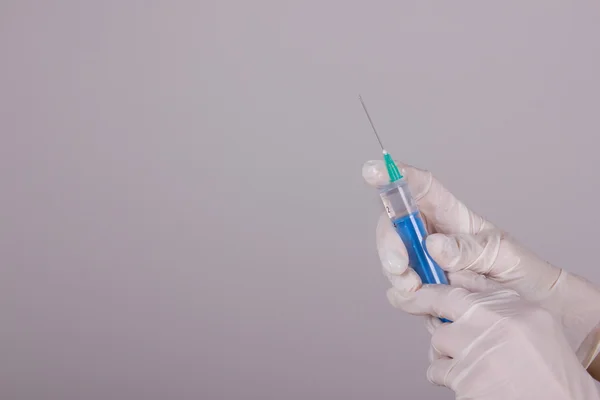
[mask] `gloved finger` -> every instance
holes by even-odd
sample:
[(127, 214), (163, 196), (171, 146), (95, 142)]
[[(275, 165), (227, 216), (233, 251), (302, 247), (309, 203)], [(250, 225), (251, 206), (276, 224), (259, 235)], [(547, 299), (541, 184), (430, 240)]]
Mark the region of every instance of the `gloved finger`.
[(430, 316), (426, 316), (425, 321), (425, 326), (430, 335), (433, 335), (434, 331), (438, 328), (443, 325), (443, 322), (438, 318)]
[(469, 330), (462, 329), (451, 323), (447, 323), (439, 326), (432, 334), (431, 341), (431, 345), (440, 356), (445, 357), (457, 358), (469, 345), (473, 343), (477, 336), (468, 335)]
[[(448, 233), (478, 233), (485, 227), (492, 225), (470, 210), (428, 172), (397, 161), (398, 167), (407, 180), (411, 192), (417, 202), (420, 210), (430, 222), (434, 225), (437, 232)], [(366, 182), (375, 187), (380, 187), (390, 182), (383, 160), (367, 161), (363, 167), (362, 173)]]
[(400, 238), (393, 228), (391, 223), (384, 212), (379, 219), (376, 234), (378, 252), (383, 269), (384, 274), (396, 289), (406, 291), (414, 291), (421, 287), (421, 279), (408, 265), (409, 261), (405, 246)]
[(379, 218), (376, 230), (376, 241), (378, 254), (383, 267), (385, 271), (392, 275), (401, 275), (407, 270), (409, 261), (406, 249), (402, 241), (399, 236), (395, 231), (391, 222), (384, 212)]
[(492, 229), (478, 235), (462, 234), (447, 235), (437, 234), (429, 235), (426, 240), (426, 247), (430, 255), (439, 265), (443, 269), (449, 272), (468, 270), (494, 278), (498, 277), (517, 266), (520, 261), (520, 257), (511, 245), (503, 240), (500, 230)]
[[(377, 188), (384, 186), (389, 183), (389, 175), (385, 167), (385, 163), (381, 160), (371, 160), (363, 164), (362, 175), (366, 182), (370, 185)], [(397, 162), (397, 165), (403, 175), (402, 167)]]
[(429, 363), (431, 363), (438, 359), (442, 358), (443, 357), (434, 347), (430, 345), (429, 347), (428, 354), (428, 359)]
[(500, 290), (504, 287), (496, 282), (489, 279), (485, 276), (472, 271), (464, 270), (466, 271), (452, 272), (447, 273), (447, 275), (450, 285), (464, 288), (472, 292), (487, 292)]
[(464, 332), (460, 330), (458, 335), (454, 325), (450, 323), (443, 323), (439, 318), (428, 316), (425, 323), (427, 330), (431, 334), (430, 357), (438, 358), (443, 357), (449, 357), (456, 358), (458, 355), (474, 338), (469, 337), (465, 337)]
[(455, 362), (453, 359), (446, 357), (441, 357), (441, 358), (434, 360), (430, 365), (427, 371), (427, 377), (428, 381), (435, 385), (448, 387), (447, 379), (452, 369), (454, 368)]
[(384, 271), (384, 273), (388, 278), (394, 289), (401, 291), (410, 292), (414, 292), (418, 290), (422, 285), (421, 280), (417, 273), (411, 268), (408, 268), (403, 274), (399, 275), (391, 275)]
[[(424, 324), (428, 332), (432, 335), (437, 328), (443, 324), (439, 318), (429, 316), (425, 316)], [(430, 344), (428, 354), (428, 359), (430, 363), (437, 359), (443, 356)]]
[(463, 288), (457, 288), (447, 285), (424, 285), (418, 290), (414, 292), (399, 291), (393, 288), (389, 289), (387, 293), (388, 300), (393, 306), (413, 315), (429, 315), (444, 318), (453, 321), (457, 321), (470, 307), (473, 300), (468, 297), (471, 292)]

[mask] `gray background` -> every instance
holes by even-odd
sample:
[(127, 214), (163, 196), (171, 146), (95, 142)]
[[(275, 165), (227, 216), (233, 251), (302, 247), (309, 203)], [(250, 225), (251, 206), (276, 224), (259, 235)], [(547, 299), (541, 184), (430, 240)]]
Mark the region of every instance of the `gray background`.
[(374, 244), (374, 230), (380, 207), (376, 194), (361, 182), (362, 161), (380, 156), (356, 96), (362, 91), (389, 149), (400, 159), (434, 171), (459, 197), (553, 262), (600, 281), (595, 254), (598, 247), (597, 135), (600, 124), (600, 2), (541, 1), (463, 2), (314, 0), (308, 1), (3, 1), (0, 5), (0, 397), (4, 399), (452, 399), (450, 391), (426, 383), (428, 337), (420, 321), (389, 308)]

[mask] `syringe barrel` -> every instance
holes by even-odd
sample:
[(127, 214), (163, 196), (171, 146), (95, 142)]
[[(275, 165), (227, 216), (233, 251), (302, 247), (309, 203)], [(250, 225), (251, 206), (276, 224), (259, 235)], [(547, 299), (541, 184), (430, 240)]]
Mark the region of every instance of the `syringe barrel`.
[(444, 272), (427, 253), (425, 246), (425, 241), (427, 233), (422, 217), (418, 209), (416, 202), (411, 194), (406, 180), (403, 178), (380, 188), (380, 194), (383, 204), (390, 219), (396, 231), (402, 240), (406, 248), (409, 260), (409, 264), (421, 278), (423, 284), (449, 284)]

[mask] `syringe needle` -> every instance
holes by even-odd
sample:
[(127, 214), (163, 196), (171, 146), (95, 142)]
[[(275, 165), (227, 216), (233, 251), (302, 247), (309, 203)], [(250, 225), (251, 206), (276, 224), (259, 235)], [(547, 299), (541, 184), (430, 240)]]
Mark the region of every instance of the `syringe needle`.
[(403, 178), (401, 173), (393, 159), (390, 154), (386, 151), (384, 147), (377, 131), (370, 116), (366, 106), (363, 100), (361, 95), (359, 93), (359, 99), (372, 128), (379, 143), (381, 147), (385, 164), (387, 169), (390, 180), (390, 182), (394, 182)]
[(367, 108), (363, 100), (361, 95), (359, 93), (359, 99), (367, 117), (376, 137), (384, 154), (387, 153), (387, 152), (384, 147), (377, 131), (371, 118)]

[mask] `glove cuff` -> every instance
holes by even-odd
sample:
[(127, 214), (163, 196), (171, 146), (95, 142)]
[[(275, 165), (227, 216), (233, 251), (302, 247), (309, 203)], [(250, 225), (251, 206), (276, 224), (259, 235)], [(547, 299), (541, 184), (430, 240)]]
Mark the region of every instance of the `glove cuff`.
[(581, 277), (567, 272), (563, 270), (554, 285), (550, 290), (548, 297), (541, 301), (541, 305), (554, 313), (565, 328), (565, 334), (582, 365), (587, 368), (600, 350), (600, 291), (595, 285)]
[(577, 350), (576, 354), (583, 367), (586, 369), (591, 365), (600, 352), (600, 322), (587, 336), (583, 341)]

